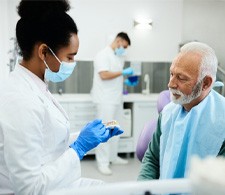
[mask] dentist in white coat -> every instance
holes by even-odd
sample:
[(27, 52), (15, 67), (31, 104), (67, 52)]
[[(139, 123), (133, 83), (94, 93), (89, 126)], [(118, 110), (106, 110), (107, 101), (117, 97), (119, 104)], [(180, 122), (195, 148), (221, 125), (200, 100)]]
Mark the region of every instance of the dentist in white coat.
[(58, 188), (77, 187), (83, 185), (101, 184), (101, 181), (88, 179), (81, 179), (80, 161), (87, 152), (102, 142), (106, 142), (110, 138), (115, 135), (121, 134), (123, 131), (117, 128), (110, 130), (103, 125), (101, 120), (95, 120), (89, 123), (82, 129), (80, 134), (76, 140), (70, 138), (69, 130), (70, 128), (67, 115), (59, 104), (53, 97), (49, 91), (46, 81), (59, 82), (63, 81), (71, 75), (76, 64), (74, 58), (78, 50), (79, 44), (76, 25), (72, 18), (65, 12), (71, 8), (66, 0), (44, 1), (28, 1), (22, 0), (18, 7), (18, 13), (21, 17), (16, 26), (16, 36), (23, 58), (20, 64), (16, 65), (15, 69), (10, 75), (8, 79), (0, 84), (0, 190), (0, 194), (46, 194), (50, 191)]
[[(97, 116), (101, 118), (105, 121), (112, 120), (116, 120), (120, 122), (122, 114), (122, 108), (123, 110), (122, 102), (123, 80), (123, 76), (132, 75), (134, 70), (131, 67), (123, 69), (124, 63), (123, 54), (124, 56), (125, 51), (131, 44), (128, 34), (124, 32), (119, 32), (116, 36), (112, 43), (99, 52), (96, 56), (94, 62), (94, 67), (93, 84), (91, 92), (92, 97), (93, 101), (96, 105), (97, 109)], [(96, 155), (97, 165), (99, 172), (105, 175), (109, 175), (112, 174), (112, 170), (110, 168), (110, 163), (123, 165), (128, 163), (128, 161), (119, 157), (118, 152), (119, 137), (115, 137), (105, 144), (100, 144), (96, 149)]]

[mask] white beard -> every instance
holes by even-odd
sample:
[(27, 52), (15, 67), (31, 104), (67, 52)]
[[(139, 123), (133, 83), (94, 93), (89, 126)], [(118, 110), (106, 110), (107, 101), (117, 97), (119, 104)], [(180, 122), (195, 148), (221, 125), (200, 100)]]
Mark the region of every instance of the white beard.
[[(202, 91), (202, 86), (201, 88), (202, 82), (201, 80), (200, 82), (198, 82), (196, 86), (194, 86), (191, 94), (190, 95), (186, 95), (181, 92), (178, 90), (173, 89), (169, 88), (171, 96), (171, 100), (176, 104), (178, 104), (182, 105), (190, 103), (191, 101), (197, 98), (201, 95)], [(176, 98), (176, 97), (172, 94), (176, 94), (181, 96), (177, 99)]]

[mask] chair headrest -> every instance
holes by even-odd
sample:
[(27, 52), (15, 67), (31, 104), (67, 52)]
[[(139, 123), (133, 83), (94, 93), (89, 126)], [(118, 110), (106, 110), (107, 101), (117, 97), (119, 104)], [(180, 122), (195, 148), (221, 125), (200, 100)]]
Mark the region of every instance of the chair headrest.
[(171, 101), (170, 98), (170, 92), (169, 90), (165, 90), (161, 92), (160, 92), (157, 103), (157, 108), (159, 114), (167, 104)]

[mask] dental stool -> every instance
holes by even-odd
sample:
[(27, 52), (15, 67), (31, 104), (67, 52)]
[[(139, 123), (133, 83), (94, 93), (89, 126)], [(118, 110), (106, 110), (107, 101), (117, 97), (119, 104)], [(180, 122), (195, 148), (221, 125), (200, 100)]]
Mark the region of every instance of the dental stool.
[[(154, 132), (155, 132), (157, 124), (157, 119), (153, 119), (149, 121), (144, 125), (144, 127), (141, 132), (139, 137), (138, 140), (136, 148), (136, 155), (139, 160), (142, 161), (142, 159), (147, 149), (148, 145), (152, 138)], [(171, 100), (170, 99), (170, 94), (169, 90), (165, 90), (161, 92), (160, 93), (157, 102), (157, 109), (159, 114), (162, 110), (163, 110), (164, 106), (168, 104)]]

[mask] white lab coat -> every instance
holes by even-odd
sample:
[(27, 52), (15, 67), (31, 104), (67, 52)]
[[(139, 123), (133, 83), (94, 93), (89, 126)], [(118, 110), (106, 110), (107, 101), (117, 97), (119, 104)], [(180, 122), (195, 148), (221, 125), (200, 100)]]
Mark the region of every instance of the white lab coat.
[[(96, 105), (97, 111), (97, 118), (101, 118), (104, 122), (112, 120), (116, 120), (120, 123), (122, 111), (122, 103), (123, 81), (123, 77), (122, 75), (113, 79), (107, 80), (102, 80), (99, 74), (102, 71), (106, 71), (117, 72), (123, 70), (124, 63), (124, 59), (115, 55), (114, 50), (109, 46), (108, 46), (98, 53), (94, 61), (94, 71), (93, 86), (91, 92), (92, 97), (93, 101)], [(95, 152), (97, 161), (100, 166), (104, 165), (108, 166), (110, 162), (115, 160), (117, 156), (118, 150), (118, 145), (119, 137), (114, 137), (106, 143), (102, 143), (96, 148)]]
[(98, 53), (94, 61), (94, 69), (93, 82), (93, 86), (91, 91), (92, 99), (93, 97), (93, 102), (97, 104), (112, 104), (117, 105), (121, 104), (122, 100), (123, 84), (123, 77), (122, 75), (113, 79), (107, 80), (102, 80), (99, 74), (99, 72), (104, 71), (110, 71), (115, 72), (122, 71), (123, 69), (124, 63), (124, 59), (115, 55), (114, 50), (109, 46), (107, 46), (107, 47)]
[(49, 98), (43, 94), (29, 75), (17, 66), (15, 70), (7, 81), (0, 85), (0, 168), (0, 194), (12, 193), (19, 194), (45, 194), (49, 191), (59, 188), (65, 188), (78, 180), (81, 176), (80, 161), (75, 151), (69, 147), (69, 124), (67, 115), (61, 110)]

